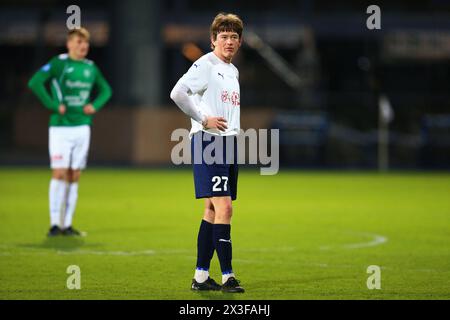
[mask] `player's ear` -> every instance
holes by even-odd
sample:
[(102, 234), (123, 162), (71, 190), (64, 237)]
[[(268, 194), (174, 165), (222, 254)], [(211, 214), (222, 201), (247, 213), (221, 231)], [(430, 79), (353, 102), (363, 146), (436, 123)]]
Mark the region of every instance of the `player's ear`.
[(67, 51), (68, 49), (69, 51), (72, 46), (72, 44), (74, 37), (68, 37), (67, 41), (66, 42)]

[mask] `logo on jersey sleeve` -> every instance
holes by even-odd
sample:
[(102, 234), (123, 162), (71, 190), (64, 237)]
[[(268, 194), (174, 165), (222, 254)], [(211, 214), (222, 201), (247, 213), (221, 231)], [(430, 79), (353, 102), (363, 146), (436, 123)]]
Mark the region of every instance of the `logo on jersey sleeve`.
[(190, 70), (197, 71), (195, 72), (200, 72), (200, 64), (196, 63), (193, 63), (191, 67), (190, 66)]
[(50, 64), (47, 64), (42, 67), (41, 68), (42, 71), (47, 72), (50, 70), (51, 66)]

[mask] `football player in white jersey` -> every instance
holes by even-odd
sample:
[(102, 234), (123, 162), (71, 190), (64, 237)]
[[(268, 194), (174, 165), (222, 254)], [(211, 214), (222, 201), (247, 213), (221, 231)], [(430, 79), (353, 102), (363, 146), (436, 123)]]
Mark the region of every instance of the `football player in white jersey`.
[[(232, 267), (231, 219), (232, 213), (232, 201), (236, 199), (237, 193), (237, 181), (238, 175), (236, 137), (240, 129), (240, 98), (239, 75), (237, 68), (231, 63), (242, 43), (243, 22), (236, 14), (219, 13), (214, 19), (210, 28), (210, 37), (212, 51), (200, 57), (180, 79), (174, 87), (170, 95), (179, 108), (191, 118), (192, 126), (190, 133), (196, 198), (205, 198), (205, 208), (197, 239), (197, 264), (191, 287), (194, 290), (221, 290), (225, 292), (245, 292), (235, 277)], [(217, 284), (209, 275), (210, 260), (216, 250), (222, 273), (222, 285)], [(203, 159), (203, 152), (212, 142), (221, 146), (222, 150), (216, 150), (215, 155), (222, 154), (222, 160), (212, 163)]]

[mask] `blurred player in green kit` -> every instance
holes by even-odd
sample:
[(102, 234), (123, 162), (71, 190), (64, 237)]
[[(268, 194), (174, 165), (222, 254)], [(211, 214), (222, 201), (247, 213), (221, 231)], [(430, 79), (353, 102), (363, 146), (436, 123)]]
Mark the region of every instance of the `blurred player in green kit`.
[[(93, 62), (85, 58), (88, 54), (90, 35), (85, 28), (77, 28), (69, 31), (67, 38), (68, 54), (61, 54), (53, 58), (32, 76), (28, 84), (29, 87), (39, 99), (45, 107), (52, 111), (49, 123), (49, 151), (52, 174), (49, 190), (50, 226), (48, 236), (65, 235), (80, 235), (80, 232), (72, 227), (72, 222), (78, 197), (78, 183), (81, 172), (86, 166), (90, 140), (90, 127), (92, 123), (93, 115), (99, 111), (111, 97), (112, 92), (110, 87), (98, 68)], [(93, 87), (97, 86), (98, 94), (95, 99), (90, 98)], [(46, 87), (46, 82), (50, 82), (51, 94)]]

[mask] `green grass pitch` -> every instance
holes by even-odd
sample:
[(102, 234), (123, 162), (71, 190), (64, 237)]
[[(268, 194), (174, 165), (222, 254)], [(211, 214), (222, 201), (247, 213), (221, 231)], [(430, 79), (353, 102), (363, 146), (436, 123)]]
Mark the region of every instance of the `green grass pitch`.
[[(47, 238), (49, 168), (1, 168), (0, 173), (0, 299), (393, 299), (450, 299), (450, 173), (372, 173), (281, 171), (277, 176), (260, 176), (257, 171), (240, 171), (238, 200), (234, 204), (232, 228), (233, 252), (233, 268), (247, 292), (239, 295), (191, 292), (190, 287), (196, 260), (196, 239), (203, 208), (203, 200), (194, 200), (191, 170), (171, 170), (89, 169), (83, 174), (80, 184), (80, 194), (74, 226), (88, 233), (85, 238)], [(69, 290), (66, 286), (68, 265), (78, 265), (81, 270), (81, 290)], [(369, 265), (381, 266), (381, 290), (369, 290), (366, 285)], [(216, 254), (212, 260), (211, 274), (217, 281), (221, 277)]]

